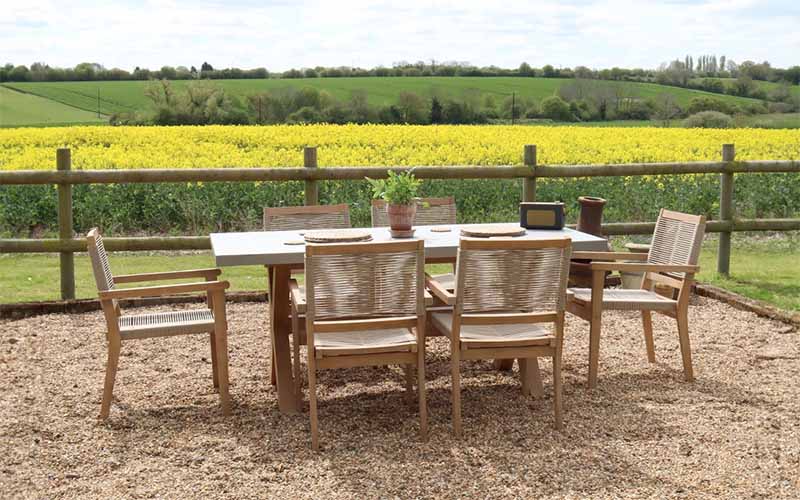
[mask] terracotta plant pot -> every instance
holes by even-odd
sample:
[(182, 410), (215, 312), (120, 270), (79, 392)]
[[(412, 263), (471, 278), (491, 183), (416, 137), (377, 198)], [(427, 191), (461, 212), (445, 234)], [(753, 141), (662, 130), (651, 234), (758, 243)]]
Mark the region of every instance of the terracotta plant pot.
[(607, 201), (603, 198), (587, 196), (580, 196), (578, 200), (580, 207), (579, 219), (577, 225), (577, 230), (586, 233), (598, 236), (602, 236), (602, 231), (601, 227), (603, 215), (603, 209)]
[(406, 205), (394, 204), (387, 204), (386, 209), (390, 225), (390, 229), (396, 231), (410, 231), (412, 227), (415, 218), (417, 207), (415, 203)]

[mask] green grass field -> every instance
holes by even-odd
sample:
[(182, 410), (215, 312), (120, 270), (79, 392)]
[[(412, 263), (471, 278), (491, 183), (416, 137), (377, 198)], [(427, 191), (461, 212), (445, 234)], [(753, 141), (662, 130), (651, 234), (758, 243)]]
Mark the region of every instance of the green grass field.
[[(707, 282), (787, 310), (800, 311), (800, 252), (800, 239), (789, 237), (775, 239), (749, 238), (736, 236), (731, 263), (731, 277), (726, 279), (716, 275), (716, 240), (707, 241), (702, 252), (700, 281)], [(54, 254), (0, 254), (0, 303), (54, 300), (59, 298), (59, 257)], [(115, 274), (126, 274), (214, 267), (213, 257), (207, 251), (198, 253), (168, 254), (119, 253), (110, 255), (112, 269)], [(225, 267), (222, 278), (231, 282), (232, 290), (266, 290), (265, 270), (262, 266)], [(75, 258), (76, 266), (76, 293), (79, 298), (93, 298), (97, 295), (87, 254), (77, 254)], [(446, 266), (433, 266), (433, 272), (446, 272)]]
[(0, 86), (0, 127), (17, 126), (77, 124), (92, 124), (105, 123), (107, 119), (106, 115), (98, 118), (97, 114), (69, 105), (62, 104), (36, 95), (24, 93)]
[[(264, 79), (258, 80), (218, 80), (214, 82), (232, 95), (243, 98), (247, 95), (269, 90), (309, 87), (325, 90), (338, 99), (348, 99), (353, 91), (365, 91), (371, 104), (377, 105), (395, 102), (400, 92), (409, 91), (423, 95), (462, 98), (468, 95), (493, 94), (499, 103), (514, 92), (519, 97), (540, 100), (555, 93), (569, 79), (558, 79), (507, 77), (367, 77), (361, 78)], [(110, 81), (106, 82), (63, 82), (7, 83), (3, 85), (81, 109), (106, 114), (136, 110), (146, 110), (150, 104), (143, 91), (148, 82), (137, 81)], [(691, 97), (699, 95), (711, 95), (730, 102), (757, 102), (750, 99), (647, 83), (606, 82), (615, 86), (625, 86), (635, 95), (642, 98), (653, 98), (665, 92), (673, 94), (681, 105), (687, 104)], [(179, 89), (186, 85), (188, 81), (175, 81), (174, 86)]]

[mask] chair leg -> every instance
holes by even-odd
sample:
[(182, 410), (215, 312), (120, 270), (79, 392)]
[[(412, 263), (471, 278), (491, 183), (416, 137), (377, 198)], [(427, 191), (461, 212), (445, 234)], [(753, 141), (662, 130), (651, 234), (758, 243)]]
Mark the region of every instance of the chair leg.
[(688, 327), (688, 315), (686, 309), (682, 310), (678, 310), (676, 315), (678, 327), (681, 352), (684, 370), (685, 380), (691, 382), (694, 380), (691, 355), (691, 351)]
[(655, 355), (653, 335), (651, 311), (643, 310), (645, 311), (641, 311), (642, 320), (648, 360), (651, 363), (655, 363)]
[(414, 366), (411, 364), (404, 364), (403, 367), (405, 378), (406, 399), (409, 404), (413, 404), (413, 382), (414, 376), (412, 368)]
[(308, 365), (308, 386), (309, 394), (310, 420), (312, 449), (319, 452), (318, 418), (317, 411), (316, 378), (316, 371), (315, 364), (311, 356), (309, 356)]
[(299, 316), (296, 309), (292, 308), (292, 326), (291, 324), (293, 339), (293, 363), (294, 361), (293, 372), (294, 376), (296, 397), (298, 404), (298, 408), (301, 408), (302, 396), (302, 386), (300, 362), (300, 341), (299, 320)]
[(563, 425), (562, 420), (562, 381), (561, 366), (562, 362), (561, 357), (561, 349), (557, 349), (553, 359), (553, 375), (554, 397), (554, 402), (555, 424), (556, 429), (561, 429)]
[(109, 339), (107, 364), (105, 378), (104, 390), (101, 404), (100, 419), (105, 419), (109, 416), (114, 384), (117, 371), (121, 347), (121, 341), (118, 337), (117, 339)]
[(590, 390), (596, 388), (598, 376), (600, 339), (601, 327), (601, 315), (593, 315), (590, 325), (589, 368), (588, 382)]
[(423, 441), (427, 441), (428, 433), (428, 422), (426, 396), (425, 363), (425, 354), (424, 349), (420, 348), (418, 352), (417, 368), (418, 384), (419, 411), (420, 421), (420, 434)]
[(218, 361), (217, 356), (216, 343), (215, 334), (213, 330), (210, 333), (210, 341), (211, 355), (212, 369), (213, 385), (215, 390), (219, 389)]
[(528, 396), (533, 396), (537, 398), (543, 398), (544, 392), (537, 356), (532, 358), (518, 358), (523, 395)]
[(214, 335), (216, 344), (217, 368), (220, 398), (223, 412), (223, 415), (227, 416), (231, 415), (229, 388), (228, 361), (227, 332), (227, 325), (223, 316), (222, 321), (218, 321), (217, 330)]
[(452, 414), (454, 435), (458, 438), (460, 438), (462, 434), (461, 411), (461, 398), (460, 375), (460, 354), (457, 348), (453, 348), (451, 355), (451, 367), (452, 389)]

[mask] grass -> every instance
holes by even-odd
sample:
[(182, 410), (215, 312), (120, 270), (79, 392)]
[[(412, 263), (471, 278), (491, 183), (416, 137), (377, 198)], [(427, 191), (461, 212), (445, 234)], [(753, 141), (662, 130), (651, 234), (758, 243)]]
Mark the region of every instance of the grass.
[[(361, 78), (262, 79), (234, 80), (218, 80), (214, 82), (232, 95), (241, 98), (261, 91), (308, 87), (325, 90), (338, 99), (348, 99), (353, 91), (365, 91), (370, 103), (374, 105), (394, 103), (401, 91), (409, 91), (422, 95), (461, 98), (466, 96), (490, 94), (496, 97), (498, 105), (514, 92), (518, 96), (539, 100), (556, 93), (559, 87), (570, 80), (566, 79), (525, 78), (521, 77), (365, 77)], [(150, 103), (143, 93), (147, 82), (141, 81), (110, 81), (106, 82), (56, 82), (8, 83), (4, 85), (81, 109), (97, 112), (98, 108), (104, 114), (136, 110), (146, 110)], [(697, 95), (712, 95), (728, 102), (756, 102), (751, 99), (725, 95), (711, 94), (702, 91), (638, 82), (606, 82), (615, 86), (624, 86), (643, 98), (653, 98), (665, 92), (673, 94), (680, 105), (685, 106), (691, 98)], [(179, 89), (185, 87), (188, 81), (173, 81), (174, 86)]]
[[(730, 278), (722, 278), (716, 274), (716, 239), (707, 241), (701, 255), (701, 273), (698, 279), (755, 299), (765, 301), (785, 310), (800, 311), (800, 239), (795, 237), (768, 238), (753, 238), (737, 235), (734, 239)], [(0, 262), (0, 303), (52, 300), (59, 298), (59, 260), (56, 254), (1, 254)], [(116, 275), (210, 267), (214, 267), (213, 257), (207, 252), (167, 254), (120, 253), (111, 255), (112, 270)], [(266, 290), (265, 270), (262, 266), (225, 267), (222, 277), (231, 282), (231, 290)], [(76, 268), (76, 294), (78, 298), (95, 298), (96, 290), (87, 254), (77, 254), (75, 258)], [(448, 265), (431, 266), (431, 272), (447, 272)]]
[(0, 85), (0, 127), (14, 126), (49, 125), (58, 125), (89, 123), (95, 124), (107, 122), (107, 117), (98, 118), (97, 114), (68, 105), (62, 104), (36, 95), (20, 92)]

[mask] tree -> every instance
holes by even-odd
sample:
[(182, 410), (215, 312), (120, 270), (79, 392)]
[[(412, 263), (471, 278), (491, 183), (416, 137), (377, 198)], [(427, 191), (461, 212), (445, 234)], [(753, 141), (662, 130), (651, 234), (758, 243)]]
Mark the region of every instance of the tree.
[(214, 69), (211, 64), (210, 64), (207, 62), (203, 62), (201, 66), (201, 72), (214, 71)]
[(552, 78), (557, 76), (557, 75), (556, 71), (552, 65), (548, 64), (542, 67), (542, 76), (546, 78)]
[(419, 124), (424, 122), (425, 110), (426, 105), (424, 101), (418, 94), (411, 92), (401, 92), (398, 97), (397, 108), (400, 112), (402, 122), (407, 123), (415, 123)]
[(656, 102), (655, 117), (662, 122), (663, 126), (669, 127), (671, 120), (679, 116), (681, 112), (681, 110), (673, 94), (666, 92), (659, 94), (656, 98)]
[(533, 68), (526, 62), (524, 62), (520, 64), (518, 71), (519, 76), (527, 77), (531, 77), (535, 76)]
[(751, 77), (745, 74), (741, 74), (729, 87), (729, 93), (743, 97), (749, 97), (757, 90), (757, 86)]
[(564, 100), (557, 96), (551, 96), (544, 99), (541, 104), (541, 113), (544, 117), (549, 118), (555, 121), (572, 121), (573, 117), (569, 105)]
[(439, 100), (434, 96), (431, 101), (430, 118), (430, 123), (435, 124), (442, 123), (443, 119), (443, 109), (441, 104)]

